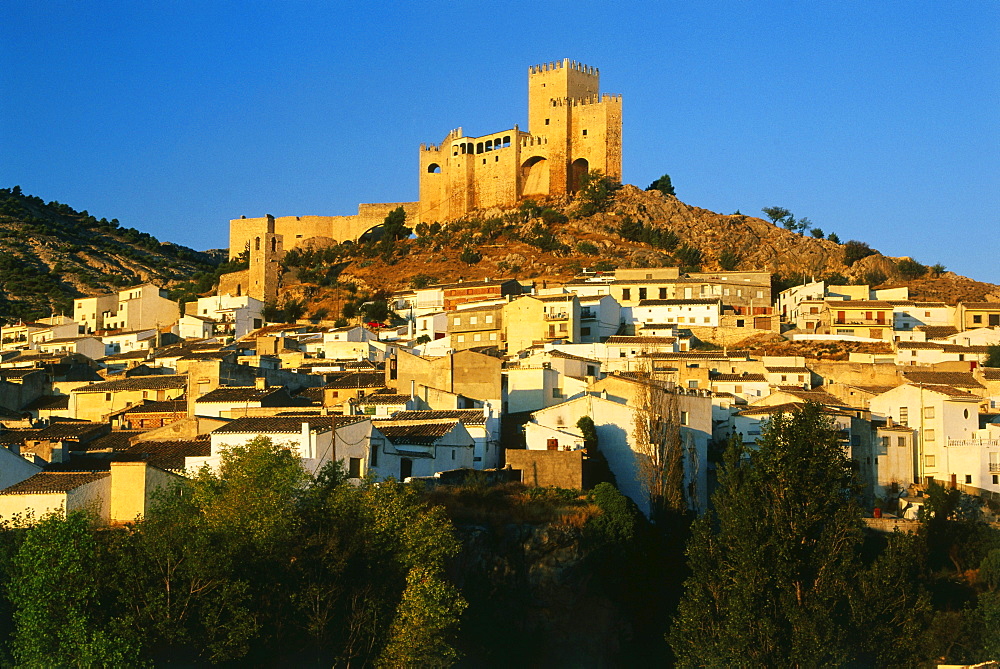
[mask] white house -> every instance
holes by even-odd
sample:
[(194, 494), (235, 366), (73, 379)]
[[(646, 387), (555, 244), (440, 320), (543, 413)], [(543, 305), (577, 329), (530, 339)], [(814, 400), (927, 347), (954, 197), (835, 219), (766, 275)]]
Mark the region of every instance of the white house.
[(486, 403), (482, 409), (421, 410), (409, 411), (401, 411), (393, 415), (393, 420), (402, 421), (423, 421), (432, 422), (460, 420), (474, 441), (473, 469), (493, 469), (499, 466), (501, 452), (500, 437), (500, 416), (495, 412), (490, 404)]
[(375, 421), (375, 428), (385, 439), (380, 448), (372, 447), (369, 460), (370, 472), (379, 478), (393, 477), (403, 482), (410, 477), (424, 477), (448, 470), (473, 467), (475, 441), (460, 420), (434, 421), (390, 421)]
[(631, 322), (636, 325), (644, 323), (669, 324), (676, 324), (682, 327), (718, 327), (723, 303), (718, 299), (651, 299), (639, 301), (638, 305), (631, 307)]

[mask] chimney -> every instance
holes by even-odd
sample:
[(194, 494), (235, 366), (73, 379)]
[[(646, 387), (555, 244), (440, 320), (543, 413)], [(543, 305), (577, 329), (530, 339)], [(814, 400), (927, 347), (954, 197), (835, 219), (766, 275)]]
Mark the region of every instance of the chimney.
[(262, 376), (260, 377), (256, 377), (254, 385), (255, 389), (260, 390), (265, 390), (269, 388), (268, 382), (266, 377)]

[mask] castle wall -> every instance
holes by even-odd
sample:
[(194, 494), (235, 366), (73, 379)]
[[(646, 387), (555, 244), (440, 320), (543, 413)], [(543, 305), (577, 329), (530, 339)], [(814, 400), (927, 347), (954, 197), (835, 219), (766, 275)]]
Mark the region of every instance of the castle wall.
[[(359, 214), (347, 216), (286, 216), (274, 218), (274, 233), (282, 236), (286, 250), (300, 246), (311, 238), (328, 238), (338, 243), (348, 240), (355, 240), (372, 227), (381, 224), (388, 213), (399, 206), (403, 206), (407, 213), (408, 224), (415, 224), (418, 202), (406, 202), (404, 203), (389, 203), (359, 204)], [(230, 261), (248, 248), (248, 244), (256, 237), (267, 233), (267, 217), (234, 219), (230, 221), (230, 234), (229, 255)]]

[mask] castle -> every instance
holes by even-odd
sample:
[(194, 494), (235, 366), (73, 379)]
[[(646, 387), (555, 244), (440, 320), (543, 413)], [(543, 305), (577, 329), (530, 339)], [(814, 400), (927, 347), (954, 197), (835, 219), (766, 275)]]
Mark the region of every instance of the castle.
[(566, 60), (530, 67), (528, 78), (528, 132), (514, 128), (478, 137), (465, 137), (461, 128), (451, 131), (438, 146), (421, 145), (418, 220), (428, 222), (451, 220), (477, 209), (515, 206), (524, 198), (545, 198), (575, 192), (582, 175), (596, 169), (617, 180), (621, 179), (621, 97), (599, 94), (599, 69)]
[(273, 301), (277, 287), (274, 268), (283, 250), (312, 244), (323, 246), (356, 239), (381, 224), (388, 213), (400, 206), (406, 211), (408, 224), (452, 220), (477, 209), (516, 206), (521, 199), (559, 197), (575, 192), (583, 175), (595, 169), (616, 180), (621, 180), (621, 97), (599, 94), (599, 69), (565, 59), (528, 68), (528, 132), (517, 127), (478, 137), (465, 137), (461, 128), (450, 131), (439, 145), (420, 145), (419, 202), (360, 204), (357, 216), (298, 216), (242, 218), (230, 220), (229, 259), (249, 250), (252, 277), (227, 275), (225, 286), (264, 301)]

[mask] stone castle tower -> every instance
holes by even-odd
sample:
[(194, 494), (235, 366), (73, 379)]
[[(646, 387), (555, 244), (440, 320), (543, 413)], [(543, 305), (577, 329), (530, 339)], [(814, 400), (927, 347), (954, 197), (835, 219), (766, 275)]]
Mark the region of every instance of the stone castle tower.
[(275, 218), (268, 214), (265, 219), (266, 223), (249, 241), (249, 268), (247, 272), (247, 287), (246, 294), (265, 303), (275, 303), (277, 296), (280, 278), (280, 270), (279, 261), (284, 254), (282, 235), (275, 234)]
[(519, 201), (529, 197), (541, 199), (575, 192), (582, 175), (596, 169), (615, 179), (621, 179), (621, 96), (600, 95), (598, 69), (565, 59), (560, 62), (531, 66), (528, 73), (528, 132), (517, 127), (479, 137), (465, 137), (461, 128), (451, 131), (439, 145), (421, 145), (418, 220), (425, 222), (442, 221), (457, 218), (475, 209), (516, 206)]

